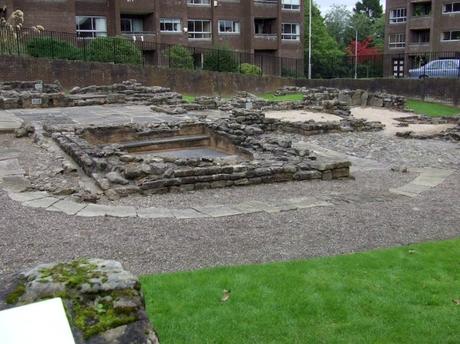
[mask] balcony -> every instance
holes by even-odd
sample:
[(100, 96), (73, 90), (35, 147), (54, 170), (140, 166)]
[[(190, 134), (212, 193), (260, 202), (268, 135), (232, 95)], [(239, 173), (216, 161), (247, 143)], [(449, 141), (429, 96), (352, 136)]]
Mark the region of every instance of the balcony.
[(254, 0), (254, 16), (259, 17), (277, 17), (278, 15), (278, 10), (279, 0)]
[(277, 50), (278, 48), (278, 35), (276, 34), (255, 34), (254, 39), (254, 46), (253, 48), (257, 50)]
[(124, 31), (121, 33), (123, 37), (128, 38), (136, 42), (156, 42), (156, 37), (157, 37), (155, 32), (148, 31), (140, 32), (130, 32)]
[(150, 0), (137, 0), (133, 1), (125, 0), (117, 0), (119, 1), (119, 5), (120, 11), (125, 13), (140, 14), (146, 14), (153, 13), (154, 11), (154, 1)]

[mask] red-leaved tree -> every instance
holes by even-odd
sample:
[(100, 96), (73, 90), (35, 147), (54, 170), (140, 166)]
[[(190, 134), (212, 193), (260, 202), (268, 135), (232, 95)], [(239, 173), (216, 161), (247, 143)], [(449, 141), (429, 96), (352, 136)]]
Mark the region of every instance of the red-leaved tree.
[(347, 47), (346, 51), (349, 56), (355, 56), (355, 49), (357, 43), (357, 50), (358, 62), (361, 63), (374, 59), (376, 55), (380, 55), (380, 52), (378, 48), (372, 46), (373, 41), (372, 37), (368, 37), (362, 41), (355, 42), (355, 40), (351, 41)]

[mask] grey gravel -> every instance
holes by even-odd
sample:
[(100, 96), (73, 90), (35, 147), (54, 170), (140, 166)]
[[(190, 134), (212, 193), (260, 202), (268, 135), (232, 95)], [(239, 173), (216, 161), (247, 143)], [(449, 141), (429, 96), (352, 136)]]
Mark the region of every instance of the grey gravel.
[[(354, 172), (355, 180), (320, 181), (274, 184), (228, 189), (211, 190), (180, 194), (156, 195), (150, 197), (121, 199), (117, 204), (129, 206), (140, 206), (178, 209), (196, 206), (222, 205), (237, 206), (245, 202), (263, 201), (276, 203), (288, 198), (312, 197), (333, 204), (329, 206), (292, 210), (275, 213), (255, 213), (225, 217), (185, 219), (173, 218), (124, 218), (104, 217), (90, 218), (78, 217), (26, 207), (10, 199), (4, 191), (0, 191), (0, 286), (7, 282), (15, 272), (33, 267), (37, 264), (84, 257), (94, 257), (119, 260), (129, 270), (137, 274), (142, 274), (195, 269), (212, 266), (278, 261), (339, 254), (425, 241), (460, 237), (460, 159), (458, 145), (437, 141), (423, 141), (395, 139), (374, 134), (327, 135), (309, 138), (314, 143), (331, 149), (384, 163), (386, 168)], [(413, 198), (390, 193), (388, 189), (400, 187), (414, 179), (418, 174), (390, 171), (390, 164), (413, 166), (445, 167), (456, 171), (440, 185)]]

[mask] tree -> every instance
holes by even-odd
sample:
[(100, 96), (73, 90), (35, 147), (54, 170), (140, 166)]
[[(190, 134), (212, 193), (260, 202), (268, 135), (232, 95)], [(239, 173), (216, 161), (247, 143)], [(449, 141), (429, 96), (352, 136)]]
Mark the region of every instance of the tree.
[(207, 70), (223, 72), (238, 72), (238, 63), (233, 52), (229, 48), (225, 47), (217, 47), (205, 53), (203, 65), (203, 69)]
[(380, 5), (380, 0), (360, 0), (362, 1), (358, 1), (355, 5), (355, 8), (353, 9), (354, 13), (359, 14), (363, 14), (365, 15), (372, 20), (378, 19), (378, 18), (382, 17), (383, 13), (383, 8), (381, 4)]
[(362, 63), (374, 58), (374, 57), (380, 53), (376, 47), (372, 46), (373, 40), (371, 36), (365, 39), (366, 40), (355, 42), (357, 41), (352, 41), (347, 48), (347, 54), (350, 56), (354, 56), (357, 50), (358, 62)]
[(191, 69), (195, 68), (194, 67), (194, 62), (193, 57), (189, 50), (185, 47), (176, 45), (169, 49), (169, 68)]
[[(314, 78), (336, 77), (341, 75), (340, 69), (343, 59), (344, 53), (340, 48), (337, 42), (330, 34), (327, 29), (318, 7), (313, 2), (312, 7), (312, 74)], [(308, 31), (309, 23), (309, 0), (305, 0), (305, 55), (306, 71), (308, 67), (308, 43), (309, 35)]]
[(340, 47), (344, 48), (348, 43), (346, 38), (346, 34), (351, 24), (351, 20), (352, 14), (350, 10), (344, 5), (333, 5), (325, 15), (325, 23), (328, 31), (336, 40)]

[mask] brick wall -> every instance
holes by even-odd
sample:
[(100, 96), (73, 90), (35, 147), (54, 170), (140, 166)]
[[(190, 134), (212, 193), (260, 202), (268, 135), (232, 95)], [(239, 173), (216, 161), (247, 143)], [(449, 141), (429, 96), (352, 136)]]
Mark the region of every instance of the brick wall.
[(194, 71), (178, 70), (148, 66), (119, 65), (107, 63), (94, 63), (60, 60), (55, 60), (9, 56), (0, 56), (0, 81), (29, 80), (42, 80), (49, 83), (58, 79), (65, 88), (70, 88), (74, 86), (103, 85), (133, 79), (140, 81), (147, 85), (157, 85), (169, 87), (178, 92), (190, 94), (231, 94), (241, 90), (252, 92), (266, 92), (273, 91), (285, 85), (292, 85), (312, 87), (324, 86), (345, 89), (364, 89), (374, 92), (382, 91), (409, 97), (431, 99), (456, 104), (460, 104), (460, 79), (430, 79), (426, 80), (406, 79), (342, 79), (310, 80), (302, 79), (296, 80), (277, 77), (254, 77), (231, 73), (222, 73), (203, 71)]
[(47, 83), (57, 80), (66, 88), (77, 86), (102, 85), (115, 83), (130, 79), (135, 79), (147, 85), (158, 85), (169, 87), (178, 92), (192, 94), (231, 94), (240, 90), (255, 92), (267, 92), (275, 90), (285, 85), (294, 85), (295, 81), (276, 77), (254, 77), (233, 73), (219, 73), (215, 72), (178, 70), (148, 66), (125, 65), (106, 63), (69, 61), (65, 60), (55, 60), (9, 56), (0, 56), (0, 72), (0, 81), (29, 80), (42, 80)]

